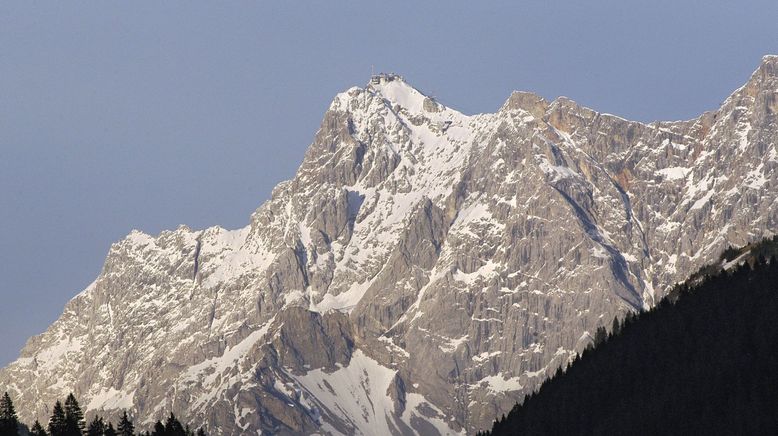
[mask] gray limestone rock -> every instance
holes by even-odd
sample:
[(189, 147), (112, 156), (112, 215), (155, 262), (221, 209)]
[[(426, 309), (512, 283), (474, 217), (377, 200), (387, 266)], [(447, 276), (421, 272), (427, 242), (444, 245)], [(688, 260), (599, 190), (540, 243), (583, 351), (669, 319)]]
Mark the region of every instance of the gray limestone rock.
[(23, 421), (46, 420), (54, 401), (73, 391), (88, 411), (115, 418), (123, 409), (142, 419), (141, 429), (171, 411), (214, 434), (233, 435), (262, 431), (271, 434), (450, 434), (483, 429), (591, 342), (593, 331), (630, 311), (651, 307), (675, 283), (716, 257), (728, 244), (739, 245), (774, 233), (778, 227), (778, 124), (778, 57), (768, 56), (747, 83), (715, 110), (692, 120), (643, 124), (587, 109), (564, 97), (550, 102), (530, 93), (513, 93), (497, 113), (468, 116), (441, 105), (391, 74), (335, 97), (295, 178), (279, 185), (242, 230), (214, 228), (197, 231), (184, 227), (154, 237), (135, 231), (112, 247), (96, 281), (67, 304), (61, 317), (44, 333), (30, 339), (18, 359), (0, 372), (0, 383), (14, 398)]

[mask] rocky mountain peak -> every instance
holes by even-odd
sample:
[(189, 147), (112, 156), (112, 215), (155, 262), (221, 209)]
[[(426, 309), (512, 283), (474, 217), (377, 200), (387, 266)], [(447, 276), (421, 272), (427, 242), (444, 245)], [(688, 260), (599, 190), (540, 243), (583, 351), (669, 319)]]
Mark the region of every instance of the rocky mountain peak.
[(778, 55), (765, 55), (762, 59), (759, 70), (763, 70), (765, 75), (768, 75), (773, 77), (778, 76)]
[(537, 119), (542, 119), (545, 113), (548, 108), (549, 104), (543, 97), (531, 92), (517, 91), (513, 91), (510, 97), (506, 101), (500, 109), (500, 111), (511, 110), (522, 110), (527, 112)]
[(46, 420), (49, 405), (73, 390), (90, 413), (118, 415), (123, 408), (152, 422), (170, 411), (196, 425), (207, 422), (209, 434), (234, 435), (260, 431), (275, 434), (462, 434), (480, 430), (588, 345), (596, 329), (628, 311), (650, 306), (690, 272), (714, 260), (727, 245), (739, 245), (778, 232), (778, 159), (772, 57), (717, 111), (689, 121), (645, 124), (595, 112), (562, 97), (550, 102), (530, 93), (513, 93), (497, 113), (468, 116), (439, 104), (396, 75), (377, 75), (364, 88), (354, 87), (334, 97), (295, 177), (278, 185), (241, 230), (181, 228), (152, 237), (136, 231), (112, 247), (99, 278), (68, 304), (62, 316), (44, 333), (30, 340), (17, 361), (0, 371), (0, 384), (8, 387), (25, 421)]
[(424, 93), (412, 86), (400, 75), (383, 73), (372, 77), (366, 88), (367, 91), (372, 92), (384, 99), (389, 107), (397, 112), (402, 111), (407, 114), (413, 116), (420, 116), (437, 113), (447, 109), (439, 103), (435, 101), (433, 97), (425, 95)]
[(742, 94), (743, 97), (750, 99), (756, 105), (754, 109), (760, 111), (764, 111), (773, 116), (778, 113), (778, 56), (774, 55), (768, 55), (763, 57), (759, 66), (754, 72), (744, 87), (734, 95)]

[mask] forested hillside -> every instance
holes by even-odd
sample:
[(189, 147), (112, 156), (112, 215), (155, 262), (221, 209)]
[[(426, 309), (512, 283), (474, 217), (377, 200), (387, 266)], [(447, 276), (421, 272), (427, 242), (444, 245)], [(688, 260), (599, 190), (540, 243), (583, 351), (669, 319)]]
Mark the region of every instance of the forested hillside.
[(615, 323), (609, 336), (600, 331), (594, 349), (587, 350), (563, 372), (559, 372), (536, 392), (493, 425), (490, 435), (602, 434), (778, 434), (778, 264), (775, 257), (778, 241), (773, 239), (738, 250), (730, 249), (722, 255), (721, 263), (706, 269), (688, 282), (679, 286), (652, 310)]

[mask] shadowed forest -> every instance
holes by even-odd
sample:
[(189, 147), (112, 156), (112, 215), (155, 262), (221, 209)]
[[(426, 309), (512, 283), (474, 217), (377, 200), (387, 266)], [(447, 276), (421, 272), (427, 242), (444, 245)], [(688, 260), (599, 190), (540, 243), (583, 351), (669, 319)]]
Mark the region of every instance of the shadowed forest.
[[(654, 309), (613, 322), (610, 334), (601, 327), (596, 335), (594, 348), (588, 349), (564, 371), (560, 370), (535, 393), (495, 422), (491, 430), (478, 434), (497, 436), (509, 435), (690, 434), (778, 434), (778, 261), (778, 239), (774, 238), (752, 246), (724, 251), (719, 265), (706, 267), (683, 284), (676, 286)], [(742, 264), (724, 272), (720, 265), (735, 259), (743, 260)]]

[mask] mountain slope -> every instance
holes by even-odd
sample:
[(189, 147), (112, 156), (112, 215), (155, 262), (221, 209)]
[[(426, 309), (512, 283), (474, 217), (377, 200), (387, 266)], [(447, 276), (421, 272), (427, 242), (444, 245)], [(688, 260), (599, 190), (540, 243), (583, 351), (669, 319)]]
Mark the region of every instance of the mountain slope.
[(296, 433), (457, 433), (483, 428), (586, 346), (597, 327), (626, 311), (649, 307), (690, 272), (709, 262), (729, 244), (740, 245), (776, 232), (778, 100), (778, 57), (767, 56), (748, 82), (714, 111), (691, 121), (642, 124), (586, 109), (563, 97), (550, 102), (529, 93), (513, 93), (497, 113), (468, 116), (443, 106), (395, 76), (385, 75), (335, 96), (295, 177), (277, 186), (244, 228), (193, 230), (183, 227), (153, 237), (136, 231), (112, 246), (98, 279), (68, 304), (62, 316), (44, 333), (29, 340), (19, 359), (0, 372), (0, 385), (7, 386), (25, 420), (43, 419), (54, 399), (73, 389), (89, 410), (115, 412), (123, 408), (154, 421), (169, 409), (193, 424), (206, 423), (211, 434), (237, 434), (249, 431)]
[(628, 321), (619, 333), (586, 353), (565, 372), (544, 383), (538, 393), (528, 398), (493, 427), (492, 435), (534, 434), (775, 434), (778, 429), (778, 399), (775, 395), (778, 385), (778, 357), (774, 349), (778, 339), (778, 328), (774, 321), (778, 316), (778, 262), (774, 256), (768, 265), (759, 255), (760, 249), (778, 253), (778, 237), (745, 251), (736, 263), (724, 263), (729, 270), (721, 270), (722, 264), (717, 264), (719, 273), (704, 278), (691, 285), (686, 283), (674, 289), (674, 298), (666, 298), (653, 310)]

